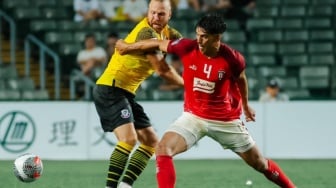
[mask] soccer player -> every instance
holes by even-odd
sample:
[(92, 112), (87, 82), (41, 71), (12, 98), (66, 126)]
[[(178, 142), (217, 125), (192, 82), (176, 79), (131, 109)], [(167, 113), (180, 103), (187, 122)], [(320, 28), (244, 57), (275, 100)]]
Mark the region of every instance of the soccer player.
[(159, 188), (174, 188), (176, 179), (174, 166), (172, 157), (189, 149), (205, 136), (209, 136), (216, 141), (221, 144), (224, 149), (230, 149), (243, 159), (245, 162), (256, 170), (262, 173), (271, 181), (283, 188), (292, 188), (296, 187), (281, 169), (273, 160), (264, 158), (240, 118), (243, 110), (247, 122), (251, 121), (255, 121), (255, 111), (250, 107), (248, 99), (248, 90), (247, 79), (245, 73), (245, 61), (243, 56), (237, 51), (225, 44), (221, 42), (221, 35), (226, 29), (226, 25), (221, 15), (209, 14), (201, 18), (196, 25), (196, 40), (187, 39), (169, 40), (148, 40), (130, 44), (120, 41), (117, 42), (117, 49), (121, 54), (159, 49), (165, 52), (171, 53), (179, 56), (184, 66), (183, 78), (184, 80), (184, 112), (170, 127), (164, 134), (159, 143), (156, 149), (157, 181)]
[[(114, 133), (118, 141), (111, 155), (108, 171), (106, 185), (107, 188), (131, 188), (131, 186), (147, 165), (148, 161), (154, 153), (154, 148), (158, 142), (158, 138), (142, 106), (135, 101), (136, 90), (143, 81), (155, 72), (162, 77), (183, 87), (183, 79), (177, 72), (164, 61), (164, 55), (159, 51), (152, 53), (146, 53), (122, 56), (117, 52), (114, 53), (107, 67), (97, 81), (93, 93), (94, 102), (104, 131)], [(125, 39), (128, 43), (152, 38), (161, 39), (173, 39), (180, 38), (181, 34), (174, 29), (170, 28), (167, 24), (171, 16), (171, 6), (169, 0), (150, 0), (147, 17), (138, 23)], [(141, 144), (135, 149), (138, 140)], [(123, 172), (124, 176), (121, 179)], [(121, 178), (119, 186), (118, 184)]]

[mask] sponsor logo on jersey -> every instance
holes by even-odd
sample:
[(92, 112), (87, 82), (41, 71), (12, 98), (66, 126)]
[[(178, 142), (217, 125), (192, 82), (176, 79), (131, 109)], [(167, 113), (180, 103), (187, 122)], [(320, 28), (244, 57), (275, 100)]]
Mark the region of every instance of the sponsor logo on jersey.
[(215, 84), (216, 83), (212, 82), (198, 78), (194, 78), (193, 87), (193, 91), (198, 91), (211, 94), (212, 93), (214, 93), (215, 88)]

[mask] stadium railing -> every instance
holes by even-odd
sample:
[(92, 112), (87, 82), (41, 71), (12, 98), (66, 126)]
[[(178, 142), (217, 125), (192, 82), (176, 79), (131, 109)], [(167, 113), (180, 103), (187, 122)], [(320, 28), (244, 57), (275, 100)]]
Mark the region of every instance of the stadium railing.
[(40, 77), (40, 88), (42, 89), (46, 89), (46, 55), (48, 55), (53, 59), (54, 65), (54, 77), (55, 75), (54, 86), (55, 90), (54, 97), (55, 101), (60, 99), (60, 86), (61, 74), (60, 72), (61, 68), (60, 59), (59, 55), (52, 50), (48, 47), (42, 42), (33, 35), (29, 34), (26, 38), (24, 42), (25, 54), (25, 76), (30, 76), (30, 72), (31, 48), (32, 44), (33, 44), (38, 47), (39, 51), (39, 55)]
[(91, 93), (92, 89), (95, 84), (93, 80), (82, 73), (80, 70), (74, 69), (71, 74), (70, 77), (70, 100), (75, 100), (76, 98), (76, 84), (82, 81), (84, 84), (85, 89), (84, 92), (84, 100), (91, 100)]
[[(2, 20), (8, 22), (10, 31), (10, 51), (10, 62), (13, 66), (16, 62), (16, 58), (15, 60), (16, 53), (15, 55), (16, 49), (16, 25), (13, 18), (12, 18), (4, 12), (1, 9), (0, 11), (0, 33), (2, 33), (2, 28), (1, 30), (3, 23), (2, 25)], [(0, 64), (2, 63), (2, 57), (3, 57), (1, 53), (2, 53), (2, 44), (1, 46), (2, 40), (0, 40)], [(0, 39), (1, 39), (2, 35), (0, 35)]]

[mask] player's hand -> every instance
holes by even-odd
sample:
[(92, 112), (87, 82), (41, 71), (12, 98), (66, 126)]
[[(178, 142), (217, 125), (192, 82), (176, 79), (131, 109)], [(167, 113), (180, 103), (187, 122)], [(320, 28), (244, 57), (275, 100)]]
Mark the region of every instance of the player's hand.
[(118, 51), (120, 55), (125, 55), (127, 53), (127, 49), (128, 45), (124, 40), (120, 39), (116, 42), (116, 46), (115, 46), (117, 51)]
[(250, 106), (246, 106), (245, 108), (244, 106), (244, 113), (246, 122), (255, 121), (255, 112)]

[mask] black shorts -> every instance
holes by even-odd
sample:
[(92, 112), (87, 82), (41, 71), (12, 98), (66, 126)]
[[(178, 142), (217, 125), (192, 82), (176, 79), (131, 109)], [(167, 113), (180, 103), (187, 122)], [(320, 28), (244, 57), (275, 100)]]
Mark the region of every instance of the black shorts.
[(128, 123), (134, 123), (135, 129), (139, 129), (144, 128), (151, 126), (150, 120), (144, 111), (143, 107), (134, 100), (135, 96), (131, 93), (127, 91), (117, 87), (101, 85), (96, 85), (93, 91), (93, 95), (94, 103), (100, 119), (102, 127), (105, 132), (112, 132), (116, 128), (121, 125)]

